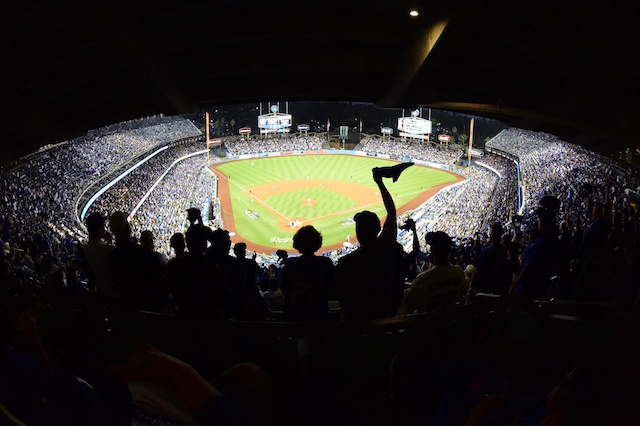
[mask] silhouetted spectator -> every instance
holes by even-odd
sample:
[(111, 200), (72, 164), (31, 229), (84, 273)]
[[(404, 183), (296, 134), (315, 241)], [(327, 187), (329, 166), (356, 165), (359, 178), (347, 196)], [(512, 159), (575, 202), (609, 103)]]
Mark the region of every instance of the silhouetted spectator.
[(122, 301), (123, 295), (122, 291), (117, 287), (113, 280), (109, 266), (109, 258), (115, 247), (111, 242), (111, 235), (106, 232), (104, 228), (105, 219), (99, 212), (95, 212), (86, 217), (86, 224), (89, 241), (84, 247), (84, 257), (90, 269), (90, 282), (95, 282), (95, 286), (100, 296), (107, 300), (113, 301), (117, 303)]
[(545, 196), (540, 200), (540, 204), (536, 212), (538, 219), (538, 230), (540, 235), (524, 252), (522, 258), (522, 266), (511, 287), (511, 291), (529, 296), (535, 299), (546, 297), (551, 284), (551, 279), (557, 271), (560, 247), (557, 236), (556, 215), (559, 203), (555, 197)]
[(490, 233), (490, 246), (483, 249), (477, 259), (471, 280), (469, 292), (470, 298), (478, 292), (497, 294), (506, 294), (510, 288), (512, 278), (511, 273), (506, 262), (508, 255), (507, 250), (501, 243), (502, 237), (504, 230), (500, 223), (495, 223), (491, 226)]
[(246, 243), (240, 242), (234, 245), (233, 251), (236, 257), (239, 261), (245, 274), (245, 285), (248, 292), (254, 293), (258, 291), (258, 282), (259, 278), (262, 273), (262, 269), (255, 260), (257, 256), (255, 252), (251, 259), (246, 258)]
[(186, 244), (183, 234), (178, 232), (172, 235), (170, 239), (170, 245), (173, 249), (175, 253), (175, 258), (181, 258), (185, 253)]
[(267, 301), (268, 306), (271, 311), (283, 311), (283, 299), (284, 299), (281, 288), (281, 270), (274, 264), (268, 265), (266, 276), (261, 288), (264, 299)]
[(580, 249), (579, 259), (581, 264), (584, 264), (585, 260), (591, 255), (603, 251), (606, 247), (607, 238), (609, 233), (609, 224), (605, 218), (603, 204), (597, 203), (593, 205), (592, 216), (592, 222), (589, 227), (585, 231)]
[(187, 218), (189, 222), (190, 226), (190, 227), (194, 225), (203, 225), (201, 211), (197, 208), (192, 207), (188, 209), (187, 210)]
[(449, 264), (448, 257), (452, 248), (451, 238), (445, 233), (441, 231), (429, 232), (426, 236), (426, 241), (430, 248), (431, 259), (433, 267), (417, 276), (413, 282), (405, 300), (398, 311), (399, 315), (434, 311), (454, 306), (457, 301), (461, 300), (466, 290), (466, 285), (464, 272), (460, 266)]
[(244, 282), (245, 292), (249, 301), (262, 308), (264, 316), (266, 317), (271, 316), (266, 301), (261, 295), (258, 282), (262, 275), (263, 271), (256, 261), (257, 254), (254, 252), (253, 256), (250, 260), (246, 256), (246, 243), (240, 242), (235, 244), (233, 250), (236, 257), (239, 261), (245, 274)]
[(151, 230), (146, 230), (141, 233), (140, 238), (140, 245), (144, 248), (152, 252), (154, 255), (165, 268), (167, 263), (167, 258), (161, 253), (157, 252), (155, 249), (155, 238)]
[(261, 289), (263, 292), (270, 291), (275, 291), (281, 288), (281, 270), (274, 264), (270, 264), (267, 269), (265, 279), (262, 284)]
[(229, 254), (231, 246), (231, 242), (228, 231), (221, 229), (217, 229), (212, 232), (209, 238), (210, 246), (205, 252), (205, 259), (219, 267), (223, 273), (229, 289), (233, 298), (233, 308), (234, 318), (239, 319), (257, 319), (257, 307), (255, 303), (250, 301), (244, 285), (245, 274), (239, 260)]
[(182, 315), (200, 318), (207, 318), (226, 319), (230, 318), (232, 299), (224, 276), (220, 268), (206, 260), (204, 256), (207, 240), (207, 234), (203, 226), (193, 225), (186, 232), (186, 244), (189, 251), (183, 257), (173, 259), (169, 262), (167, 270), (167, 283), (172, 292), (176, 311)]
[(131, 240), (131, 232), (126, 213), (122, 212), (115, 212), (110, 217), (109, 222), (110, 228), (114, 234), (116, 242), (116, 246), (109, 258), (109, 267), (115, 283), (122, 291), (127, 305), (136, 309), (164, 312), (168, 311), (168, 293), (165, 286), (163, 274), (163, 266), (156, 256)]
[(396, 267), (396, 237), (397, 233), (396, 214), (396, 207), (388, 190), (382, 181), (383, 177), (392, 177), (395, 182), (402, 171), (413, 163), (403, 163), (392, 167), (376, 168), (372, 170), (373, 178), (379, 188), (387, 214), (383, 229), (381, 234), (380, 220), (376, 214), (370, 211), (359, 212), (353, 217), (356, 224), (356, 235), (361, 247), (341, 258), (336, 269), (337, 281), (337, 292), (339, 296), (344, 319), (370, 319), (387, 317), (390, 313)]
[(289, 258), (282, 271), (282, 290), (284, 297), (284, 307), (283, 312), (285, 321), (321, 321), (327, 319), (329, 312), (328, 304), (329, 296), (334, 280), (334, 268), (333, 263), (329, 258), (315, 255), (322, 245), (322, 235), (312, 226), (306, 226), (299, 229), (293, 237), (293, 247), (300, 252), (302, 256)]

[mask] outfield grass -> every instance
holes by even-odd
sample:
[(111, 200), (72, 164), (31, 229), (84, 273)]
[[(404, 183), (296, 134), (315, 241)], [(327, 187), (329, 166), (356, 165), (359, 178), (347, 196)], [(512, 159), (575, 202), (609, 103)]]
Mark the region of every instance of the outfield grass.
[[(291, 238), (297, 229), (280, 229), (277, 224), (285, 217), (292, 220), (304, 218), (315, 219), (312, 224), (322, 233), (324, 246), (345, 241), (347, 235), (355, 236), (355, 224), (341, 225), (342, 220), (353, 218), (354, 213), (365, 208), (358, 209), (356, 200), (326, 188), (312, 187), (284, 192), (277, 191), (258, 202), (247, 192), (249, 188), (275, 182), (301, 180), (327, 180), (357, 183), (371, 189), (372, 193), (378, 190), (370, 172), (373, 167), (397, 164), (397, 162), (375, 158), (340, 155), (298, 156), (274, 157), (229, 162), (219, 166), (218, 170), (231, 178), (229, 182), (236, 231), (243, 239), (269, 247), (292, 249)], [(404, 171), (401, 178), (395, 183), (385, 178), (386, 185), (399, 208), (429, 188), (455, 181), (455, 177), (448, 173), (436, 169), (414, 166)], [(381, 217), (385, 215), (384, 205), (380, 202), (367, 207)], [(258, 212), (259, 218), (250, 218), (244, 210)], [(315, 203), (304, 203), (310, 197)], [(339, 215), (332, 215), (337, 212), (345, 212)], [(229, 206), (223, 206), (227, 211)]]

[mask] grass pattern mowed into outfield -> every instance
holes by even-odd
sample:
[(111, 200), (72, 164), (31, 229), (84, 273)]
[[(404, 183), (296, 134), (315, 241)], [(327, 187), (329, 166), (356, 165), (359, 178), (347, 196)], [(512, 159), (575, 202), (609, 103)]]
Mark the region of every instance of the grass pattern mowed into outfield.
[[(291, 239), (298, 228), (287, 228), (287, 220), (300, 220), (303, 226), (311, 224), (322, 233), (324, 247), (345, 241), (347, 236), (355, 236), (355, 224), (343, 226), (341, 222), (354, 216), (357, 211), (372, 210), (382, 218), (386, 213), (373, 178), (371, 168), (397, 164), (397, 162), (375, 158), (343, 155), (300, 155), (296, 156), (269, 157), (228, 162), (216, 168), (230, 178), (229, 186), (236, 232), (243, 240), (275, 248), (293, 249)], [(425, 167), (414, 166), (404, 171), (400, 179), (394, 183), (388, 178), (384, 182), (399, 208), (432, 187), (454, 182), (456, 178), (449, 173)], [(270, 191), (275, 182), (276, 189), (261, 197), (256, 196), (258, 187), (266, 185)], [(363, 205), (363, 193), (370, 201)], [(295, 186), (287, 189), (287, 181)], [(230, 206), (223, 206), (223, 210), (230, 210)], [(327, 181), (321, 187), (319, 181)]]

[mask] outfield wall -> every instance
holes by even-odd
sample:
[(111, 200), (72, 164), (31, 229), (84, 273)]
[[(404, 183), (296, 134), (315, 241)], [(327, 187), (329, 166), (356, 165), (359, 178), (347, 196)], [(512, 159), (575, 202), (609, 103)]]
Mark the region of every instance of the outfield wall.
[(275, 152), (269, 152), (253, 154), (247, 154), (233, 155), (227, 154), (228, 160), (244, 160), (254, 158), (275, 157), (295, 155), (333, 154), (344, 155), (351, 155), (396, 160), (403, 162), (411, 162), (416, 164), (433, 168), (452, 172), (465, 177), (464, 169), (460, 169), (453, 165), (445, 165), (441, 164), (408, 157), (402, 157), (391, 155), (361, 151), (345, 150), (319, 149), (321, 150), (298, 150)]

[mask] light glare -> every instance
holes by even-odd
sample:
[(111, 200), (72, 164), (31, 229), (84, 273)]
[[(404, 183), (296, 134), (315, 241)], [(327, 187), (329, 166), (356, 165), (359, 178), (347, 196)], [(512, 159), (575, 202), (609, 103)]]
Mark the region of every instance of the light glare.
[(409, 14), (413, 17), (417, 17), (419, 14), (417, 10), (411, 10)]

